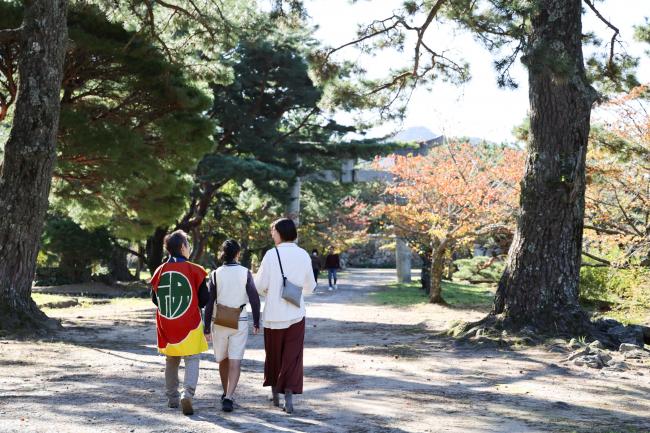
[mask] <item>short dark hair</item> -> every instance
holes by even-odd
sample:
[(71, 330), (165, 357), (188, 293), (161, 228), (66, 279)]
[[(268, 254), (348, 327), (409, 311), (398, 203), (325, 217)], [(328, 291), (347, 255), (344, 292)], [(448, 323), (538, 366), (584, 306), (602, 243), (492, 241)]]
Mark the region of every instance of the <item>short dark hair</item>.
[(288, 218), (280, 218), (273, 223), (272, 226), (279, 234), (282, 241), (287, 242), (294, 242), (297, 238), (297, 230), (294, 221)]
[(181, 250), (184, 245), (189, 246), (189, 242), (187, 233), (182, 230), (177, 230), (165, 236), (164, 241), (165, 247), (168, 253), (173, 256), (181, 256)]
[(223, 242), (219, 256), (219, 260), (224, 263), (226, 263), (234, 261), (241, 248), (237, 241), (232, 239), (229, 239)]

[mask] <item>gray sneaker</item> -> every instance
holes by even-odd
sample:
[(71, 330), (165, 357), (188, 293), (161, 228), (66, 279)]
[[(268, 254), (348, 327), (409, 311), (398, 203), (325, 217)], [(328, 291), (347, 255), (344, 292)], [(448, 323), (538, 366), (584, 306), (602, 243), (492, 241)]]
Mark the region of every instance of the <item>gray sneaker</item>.
[(178, 408), (179, 406), (179, 399), (177, 398), (169, 398), (168, 401), (168, 407), (171, 408)]

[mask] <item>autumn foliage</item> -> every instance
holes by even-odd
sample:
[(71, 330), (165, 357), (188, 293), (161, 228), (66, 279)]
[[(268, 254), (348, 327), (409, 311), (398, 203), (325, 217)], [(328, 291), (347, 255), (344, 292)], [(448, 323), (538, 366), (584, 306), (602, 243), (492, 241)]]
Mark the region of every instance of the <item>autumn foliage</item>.
[(607, 266), (626, 267), (636, 265), (650, 257), (650, 167), (650, 136), (649, 91), (647, 86), (639, 86), (627, 94), (608, 103), (599, 113), (603, 121), (601, 127), (592, 132), (591, 143), (587, 164), (588, 183), (586, 196), (585, 253), (589, 262)]
[(518, 149), (497, 147), (464, 143), (444, 145), (431, 150), (426, 156), (394, 156), (391, 163), (376, 161), (376, 167), (387, 166), (394, 179), (384, 190), (385, 200), (377, 209), (377, 213), (383, 217), (396, 235), (405, 239), (431, 261), (431, 274), (430, 300), (435, 303), (443, 302), (440, 289), (445, 257), (454, 248), (481, 235), (512, 230), (518, 202), (518, 185), (523, 173), (524, 153)]

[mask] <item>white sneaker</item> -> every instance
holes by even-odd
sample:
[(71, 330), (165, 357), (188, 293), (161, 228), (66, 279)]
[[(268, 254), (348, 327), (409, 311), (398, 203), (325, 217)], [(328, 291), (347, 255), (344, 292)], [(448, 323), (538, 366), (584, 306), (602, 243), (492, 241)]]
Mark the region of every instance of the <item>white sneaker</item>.
[(333, 289), (332, 285), (331, 287), (330, 285), (328, 288), (328, 291), (332, 291)]

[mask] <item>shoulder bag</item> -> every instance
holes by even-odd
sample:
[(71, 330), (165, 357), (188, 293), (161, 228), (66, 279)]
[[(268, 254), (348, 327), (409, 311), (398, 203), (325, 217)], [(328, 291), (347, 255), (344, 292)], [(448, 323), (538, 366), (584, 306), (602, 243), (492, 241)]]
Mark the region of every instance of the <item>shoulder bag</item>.
[[(216, 304), (216, 315), (213, 321), (215, 324), (221, 326), (237, 330), (239, 329), (239, 317), (242, 311), (242, 307), (236, 308), (226, 306), (222, 304), (219, 304), (217, 299)], [(216, 291), (217, 289), (216, 281), (213, 282)]]
[(284, 300), (298, 307), (300, 307), (301, 300), (302, 296), (302, 287), (295, 284), (290, 281), (285, 277), (278, 249), (275, 247), (276, 252), (278, 259), (283, 280), (283, 284), (281, 296)]

